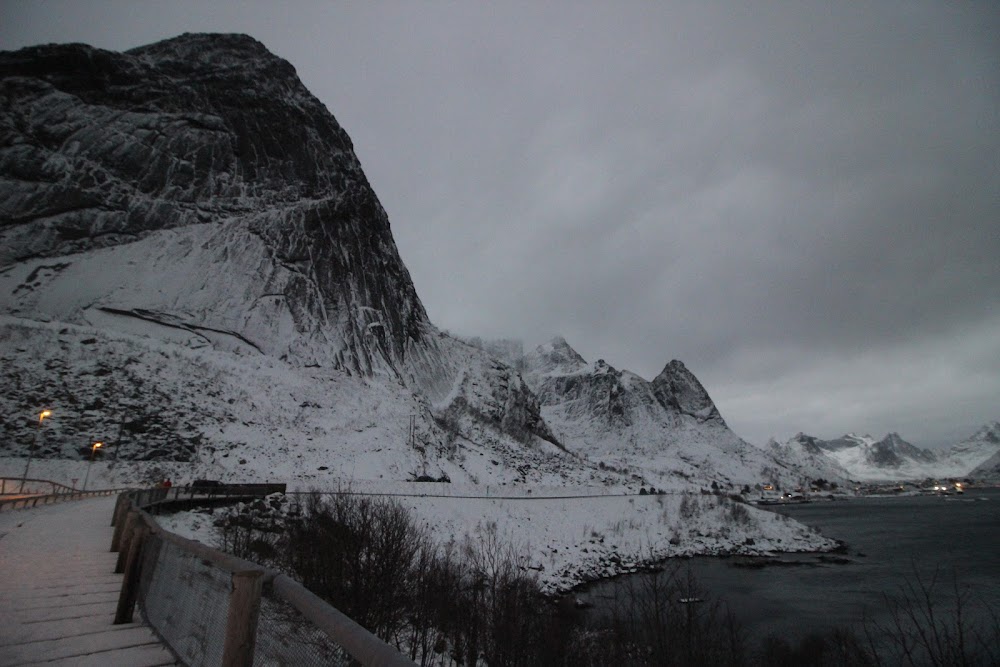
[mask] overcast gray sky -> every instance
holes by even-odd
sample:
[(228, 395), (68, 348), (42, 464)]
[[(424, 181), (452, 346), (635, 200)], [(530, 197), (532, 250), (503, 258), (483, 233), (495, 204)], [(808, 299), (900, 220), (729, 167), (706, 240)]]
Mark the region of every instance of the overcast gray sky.
[(893, 429), (918, 445), (951, 444), (1000, 413), (1000, 2), (873, 2), (461, 2), (20, 2), (0, 0), (0, 49), (71, 40), (119, 51), (188, 31), (246, 32), (288, 60), (350, 134), (366, 172), (389, 215), (397, 243), (433, 322), (463, 335), (519, 337), (532, 346), (559, 332), (589, 361), (599, 358), (652, 379), (672, 357), (680, 359), (703, 381), (734, 431), (756, 443), (805, 431), (830, 438), (849, 430), (880, 435)]

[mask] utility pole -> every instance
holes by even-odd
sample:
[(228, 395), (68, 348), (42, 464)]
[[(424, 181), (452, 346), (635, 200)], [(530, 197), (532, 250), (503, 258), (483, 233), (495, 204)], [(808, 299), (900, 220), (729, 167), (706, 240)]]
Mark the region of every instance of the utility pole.
[(91, 453), (83, 486), (81, 491), (86, 491), (89, 478), (90, 471), (94, 458), (97, 449), (101, 448), (104, 443), (99, 441), (94, 443), (91, 447)]
[(43, 421), (52, 414), (52, 411), (47, 409), (39, 412), (39, 418), (38, 425), (32, 445), (29, 449), (29, 454), (19, 490), (19, 494), (23, 494), (24, 488), (34, 451), (37, 447), (38, 440), (41, 433)]
[(122, 411), (119, 423), (119, 427), (117, 436), (115, 442), (115, 448), (113, 460), (114, 463), (117, 464), (119, 454), (119, 450), (123, 428), (127, 411)]

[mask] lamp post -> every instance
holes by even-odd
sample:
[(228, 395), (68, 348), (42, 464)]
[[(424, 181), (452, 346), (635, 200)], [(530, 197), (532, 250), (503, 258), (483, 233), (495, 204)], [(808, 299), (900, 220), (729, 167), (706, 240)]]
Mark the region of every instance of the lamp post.
[(102, 447), (104, 443), (102, 442), (95, 442), (91, 447), (91, 454), (89, 460), (82, 490), (85, 492), (87, 488), (87, 484), (89, 479), (90, 469), (92, 465), (97, 448), (98, 449)]
[(19, 493), (20, 494), (24, 492), (24, 487), (28, 474), (34, 450), (37, 446), (38, 439), (41, 432), (43, 421), (52, 414), (51, 410), (45, 409), (39, 413), (38, 425), (32, 445), (29, 449), (29, 454), (24, 473), (22, 477)]

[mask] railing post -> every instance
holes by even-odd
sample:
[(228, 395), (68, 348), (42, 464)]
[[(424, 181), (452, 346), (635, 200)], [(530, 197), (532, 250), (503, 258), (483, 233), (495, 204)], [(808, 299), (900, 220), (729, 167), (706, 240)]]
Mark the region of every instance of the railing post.
[(122, 573), (125, 567), (128, 553), (134, 534), (139, 515), (138, 511), (133, 509), (129, 513), (126, 518), (124, 528), (120, 539), (118, 551), (118, 557), (114, 573)]
[(252, 667), (264, 571), (248, 570), (231, 573), (232, 587), (230, 596), (222, 662), (223, 667)]
[(113, 513), (110, 526), (114, 527), (117, 526), (118, 518), (121, 509), (126, 497), (124, 494), (119, 494)]
[(141, 521), (136, 528), (129, 542), (124, 570), (124, 575), (115, 616), (113, 624), (131, 623), (137, 598), (141, 572), (141, 558), (143, 545), (149, 533), (149, 528)]
[(121, 540), (124, 530), (127, 517), (127, 513), (131, 505), (130, 500), (126, 500), (117, 513), (115, 527), (110, 551), (115, 552), (119, 551)]

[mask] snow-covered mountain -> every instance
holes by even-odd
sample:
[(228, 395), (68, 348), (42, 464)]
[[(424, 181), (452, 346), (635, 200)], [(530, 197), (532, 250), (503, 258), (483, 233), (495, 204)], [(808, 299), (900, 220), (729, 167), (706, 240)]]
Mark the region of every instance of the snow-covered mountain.
[(904, 440), (898, 433), (890, 433), (879, 440), (869, 435), (860, 436), (852, 433), (829, 441), (812, 438), (815, 445), (836, 464), (848, 472), (851, 478), (859, 480), (902, 479), (914, 479), (926, 477), (927, 472), (937, 459), (933, 452), (918, 448)]
[(385, 214), (367, 182), (345, 131), (296, 78), (294, 68), (249, 37), (238, 35), (186, 35), (121, 54), (78, 45), (49, 45), (3, 54), (0, 65), (3, 88), (3, 152), (0, 158), (0, 260), (4, 311), (125, 329), (137, 320), (237, 350), (322, 364), (368, 375), (399, 367), (411, 346), (428, 335), (426, 315), (397, 252)]
[(994, 421), (984, 425), (969, 437), (945, 451), (940, 457), (941, 467), (945, 472), (941, 475), (951, 477), (964, 476), (989, 478), (992, 460), (993, 477), (997, 477), (1000, 449), (1000, 421)]
[(590, 364), (560, 336), (527, 353), (519, 363), (523, 367), (525, 380), (538, 396), (542, 415), (559, 441), (574, 452), (607, 468), (626, 470), (664, 488), (714, 482), (725, 488), (753, 487), (765, 482), (799, 485), (802, 474), (771, 455), (743, 441), (729, 429), (704, 387), (680, 361), (670, 361), (652, 382), (628, 371), (616, 369), (601, 359)]
[[(484, 483), (647, 483), (659, 486), (752, 485), (764, 481), (798, 482), (799, 473), (732, 434), (700, 382), (677, 360), (651, 382), (603, 363), (588, 364), (562, 340), (514, 361), (441, 332), (429, 320), (392, 239), (388, 217), (368, 183), (346, 131), (297, 78), (293, 66), (245, 35), (187, 34), (120, 54), (77, 44), (40, 46), (0, 54), (0, 381), (6, 388), (0, 406), (9, 416), (0, 429), (7, 454), (24, 454), (37, 439), (42, 456), (80, 456), (94, 439), (125, 443), (110, 453), (123, 459), (183, 463), (201, 475), (241, 477), (278, 474), (306, 479), (325, 473), (365, 477), (440, 477)], [(32, 416), (45, 406), (56, 414), (40, 429)]]
[(822, 480), (843, 485), (852, 479), (851, 474), (846, 468), (841, 465), (820, 446), (821, 441), (814, 437), (800, 433), (782, 444), (772, 438), (765, 447), (779, 460), (800, 470), (811, 480)]
[[(393, 240), (386, 214), (368, 183), (345, 130), (298, 79), (292, 66), (246, 35), (185, 35), (120, 54), (81, 45), (49, 45), (0, 54), (0, 388), (0, 475), (21, 475), (29, 462), (45, 478), (76, 484), (85, 473), (92, 486), (213, 478), (225, 481), (283, 481), (298, 489), (350, 487), (368, 491), (422, 495), (430, 482), (438, 498), (406, 502), (433, 528), (457, 541), (487, 526), (502, 526), (512, 545), (530, 539), (537, 568), (550, 567), (545, 586), (559, 590), (588, 578), (632, 571), (643, 561), (668, 555), (830, 549), (833, 543), (785, 517), (736, 504), (724, 496), (636, 496), (640, 485), (687, 489), (793, 479), (795, 473), (731, 433), (702, 386), (679, 362), (671, 362), (652, 383), (600, 363), (588, 365), (568, 348), (529, 360), (451, 337), (430, 323)], [(92, 466), (87, 460), (96, 439), (106, 443)]]
[[(246, 35), (186, 35), (118, 54), (77, 44), (41, 46), (0, 54), (0, 303), (3, 370), (5, 413), (25, 417), (4, 422), (2, 435), (9, 453), (23, 453), (36, 437), (31, 414), (46, 405), (57, 409), (44, 432), (58, 440), (47, 451), (64, 454), (86, 446), (89, 437), (111, 439), (125, 420), (125, 431), (143, 428), (143, 449), (121, 450), (122, 457), (200, 460), (219, 435), (215, 422), (244, 406), (243, 383), (225, 381), (235, 364), (250, 386), (266, 386), (271, 365), (288, 365), (269, 394), (284, 392), (283, 379), (295, 386), (325, 378), (365, 401), (396, 406), (367, 428), (382, 432), (399, 456), (382, 474), (448, 469), (441, 456), (456, 458), (455, 427), (474, 432), (479, 443), (507, 450), (522, 469), (541, 452), (578, 463), (559, 449), (540, 416), (537, 401), (515, 371), (477, 349), (443, 334), (430, 323), (394, 243), (385, 211), (367, 182), (347, 133), (298, 79), (292, 66)], [(298, 441), (309, 438), (311, 415), (289, 427), (286, 417), (257, 404), (249, 431), (233, 442), (266, 440), (257, 428)], [(304, 400), (346, 419), (354, 401), (334, 387)], [(341, 446), (340, 430), (325, 431), (329, 451)], [(176, 379), (158, 367), (178, 360)], [(427, 454), (403, 466), (416, 445)], [(210, 395), (225, 403), (205, 410)], [(202, 356), (189, 364), (192, 350)], [(60, 324), (38, 328), (38, 321)]]
[[(784, 460), (797, 465), (816, 465), (840, 471), (852, 479), (865, 480), (947, 478), (969, 476), (972, 470), (1000, 451), (1000, 422), (993, 422), (982, 427), (972, 436), (944, 451), (936, 452), (916, 447), (902, 438), (898, 433), (890, 433), (878, 440), (869, 435), (848, 434), (832, 440), (824, 440), (800, 433), (786, 443), (780, 444), (773, 442), (768, 445)], [(796, 462), (796, 452), (806, 452), (810, 463)]]
[(1000, 482), (1000, 451), (999, 451), (972, 470), (967, 476), (977, 480), (981, 479), (996, 482)]

